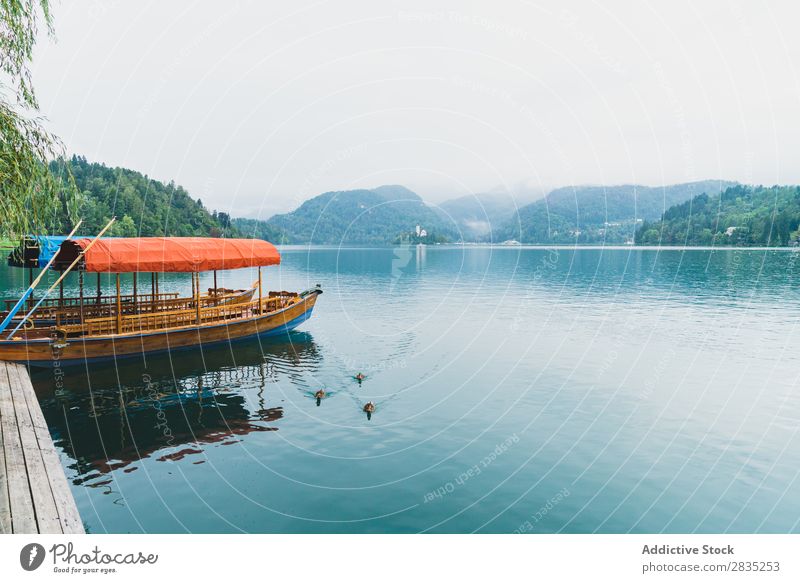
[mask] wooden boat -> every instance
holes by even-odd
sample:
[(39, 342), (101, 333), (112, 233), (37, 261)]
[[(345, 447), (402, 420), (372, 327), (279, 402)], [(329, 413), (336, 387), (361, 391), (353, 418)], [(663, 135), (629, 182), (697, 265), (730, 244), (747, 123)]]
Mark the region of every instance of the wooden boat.
[[(67, 304), (62, 299), (48, 301), (49, 318), (32, 319), (9, 338), (5, 332), (0, 342), (0, 360), (23, 362), (33, 366), (61, 366), (117, 359), (143, 354), (189, 349), (251, 338), (285, 334), (308, 319), (322, 290), (319, 286), (300, 293), (286, 291), (262, 293), (261, 267), (280, 263), (280, 253), (267, 241), (244, 239), (189, 238), (121, 238), (99, 239), (94, 245), (90, 239), (64, 240), (53, 266), (57, 270), (75, 264), (80, 273), (116, 273), (116, 295), (98, 305), (95, 297), (83, 295), (82, 276), (78, 300)], [(187, 272), (192, 274), (192, 297), (165, 297), (154, 282), (150, 294), (139, 295), (135, 283), (132, 297), (120, 294), (120, 273), (142, 273)], [(224, 290), (215, 286), (205, 295), (199, 291), (199, 272), (215, 271), (257, 267), (259, 276), (255, 285), (246, 290)]]
[[(74, 323), (82, 318), (108, 316), (112, 315), (116, 302), (116, 296), (103, 295), (100, 275), (98, 271), (96, 293), (90, 296), (86, 295), (79, 297), (64, 297), (62, 288), (58, 298), (46, 298), (40, 302), (36, 311), (28, 318), (43, 325), (59, 325), (63, 323)], [(8, 257), (9, 266), (29, 269), (29, 283), (33, 281), (33, 269), (47, 266), (67, 237), (63, 236), (26, 236), (11, 252)], [(168, 309), (179, 306), (191, 300), (194, 295), (183, 298), (176, 292), (159, 293), (159, 273), (151, 273), (151, 283), (152, 293), (135, 293), (121, 296), (121, 309), (124, 314), (129, 314)], [(248, 289), (230, 289), (217, 287), (215, 278), (215, 285), (200, 296), (201, 305), (216, 305), (228, 303), (236, 303), (252, 300), (257, 290), (258, 282), (254, 282)], [(17, 301), (12, 299), (5, 299), (5, 309), (0, 312), (0, 319), (4, 319), (14, 307)], [(28, 310), (38, 302), (32, 296), (24, 303)], [(22, 318), (22, 314), (12, 314), (12, 321), (15, 325)], [(136, 291), (137, 274), (134, 272), (134, 287)], [(81, 277), (81, 288), (83, 291), (83, 277)]]

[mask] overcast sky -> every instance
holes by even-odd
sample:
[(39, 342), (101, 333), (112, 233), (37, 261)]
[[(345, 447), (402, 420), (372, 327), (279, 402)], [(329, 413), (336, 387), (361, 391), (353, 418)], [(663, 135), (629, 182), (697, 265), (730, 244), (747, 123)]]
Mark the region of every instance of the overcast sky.
[(240, 216), (270, 216), (320, 192), (395, 183), (405, 184), (431, 202), (497, 188), (539, 190), (571, 184), (632, 182), (655, 185), (711, 178), (760, 183), (800, 183), (800, 34), (800, 7), (794, 2), (725, 1), (615, 2), (438, 1), (144, 2), (62, 0), (54, 9), (57, 41), (41, 40), (34, 62), (34, 79), (44, 114), (71, 151), (95, 161), (132, 168), (164, 181), (173, 179), (210, 206)]

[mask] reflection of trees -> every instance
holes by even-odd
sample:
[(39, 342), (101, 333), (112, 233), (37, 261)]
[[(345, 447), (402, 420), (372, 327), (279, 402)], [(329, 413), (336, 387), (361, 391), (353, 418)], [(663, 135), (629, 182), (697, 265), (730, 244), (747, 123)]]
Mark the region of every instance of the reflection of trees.
[(197, 352), (182, 352), (122, 361), (116, 366), (64, 369), (63, 389), (56, 389), (54, 375), (44, 372), (34, 375), (34, 384), (55, 442), (74, 458), (83, 481), (91, 480), (100, 474), (125, 467), (142, 458), (154, 456), (158, 461), (173, 461), (202, 452), (204, 446), (215, 442), (224, 445), (236, 442), (236, 437), (254, 432), (274, 432), (284, 413), (282, 406), (269, 406), (267, 383), (276, 381), (280, 371), (318, 366), (322, 358), (309, 333), (297, 333), (277, 342), (244, 342), (202, 350), (202, 356)]

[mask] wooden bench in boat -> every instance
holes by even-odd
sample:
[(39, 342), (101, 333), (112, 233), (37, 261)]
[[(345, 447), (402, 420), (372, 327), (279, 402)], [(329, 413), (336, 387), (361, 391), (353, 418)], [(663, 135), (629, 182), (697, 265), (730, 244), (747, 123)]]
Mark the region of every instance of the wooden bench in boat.
[[(103, 297), (103, 301), (98, 302), (95, 296), (83, 297), (83, 303), (77, 302), (75, 298), (64, 298), (63, 304), (59, 305), (59, 300), (46, 300), (29, 319), (32, 323), (41, 322), (54, 323), (58, 326), (62, 324), (89, 319), (116, 316), (116, 296), (110, 299)], [(197, 299), (190, 297), (180, 297), (177, 292), (154, 296), (150, 294), (138, 295), (120, 295), (120, 306), (122, 314), (137, 314), (194, 309)], [(255, 289), (245, 290), (227, 290), (223, 293), (212, 293), (200, 295), (199, 302), (202, 307), (212, 306), (223, 304), (244, 302), (252, 299)], [(13, 300), (5, 300), (7, 306)], [(4, 317), (8, 310), (0, 315)]]
[(67, 337), (96, 336), (103, 335), (137, 333), (161, 330), (193, 325), (208, 325), (265, 314), (283, 309), (301, 300), (296, 292), (283, 292), (263, 299), (254, 301), (202, 307), (187, 305), (181, 309), (151, 313), (137, 314), (85, 319), (81, 324), (62, 325), (60, 328)]
[[(60, 305), (65, 308), (73, 307), (77, 307), (81, 305), (114, 305), (116, 302), (116, 295), (105, 295), (97, 296), (92, 294), (88, 294), (83, 297), (44, 298), (39, 308), (56, 308)], [(122, 294), (121, 298), (123, 302), (129, 303), (135, 301), (145, 303), (178, 298), (180, 294), (177, 292), (168, 292), (155, 294), (148, 293), (130, 294)], [(9, 298), (4, 300), (6, 312), (12, 308), (17, 301)], [(29, 308), (39, 301), (35, 298), (27, 299), (27, 304)]]

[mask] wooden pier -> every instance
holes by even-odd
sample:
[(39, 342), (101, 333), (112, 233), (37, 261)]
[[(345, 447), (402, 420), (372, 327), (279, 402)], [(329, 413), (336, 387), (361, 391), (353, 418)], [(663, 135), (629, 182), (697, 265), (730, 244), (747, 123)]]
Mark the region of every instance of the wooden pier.
[(84, 533), (84, 528), (57, 453), (53, 444), (26, 367), (22, 365), (0, 361), (0, 533), (53, 534), (71, 534)]

